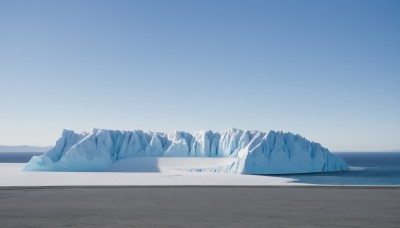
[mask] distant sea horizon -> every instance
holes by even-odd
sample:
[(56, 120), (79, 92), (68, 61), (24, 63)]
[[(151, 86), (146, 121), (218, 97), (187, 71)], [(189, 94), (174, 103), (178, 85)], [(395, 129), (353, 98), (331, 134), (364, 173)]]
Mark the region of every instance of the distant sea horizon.
[(13, 152), (17, 153), (34, 152), (45, 152), (52, 148), (54, 146), (36, 146), (22, 145), (12, 146), (0, 145), (0, 153), (3, 152)]

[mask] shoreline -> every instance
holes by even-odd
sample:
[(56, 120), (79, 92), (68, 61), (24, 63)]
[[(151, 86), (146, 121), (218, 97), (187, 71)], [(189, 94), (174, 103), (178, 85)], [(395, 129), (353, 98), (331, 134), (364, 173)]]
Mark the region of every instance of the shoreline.
[(66, 186), (58, 185), (52, 186), (0, 186), (0, 190), (13, 190), (36, 189), (94, 189), (99, 189), (128, 188), (166, 188), (280, 188), (303, 189), (361, 189), (382, 190), (386, 189), (391, 190), (400, 190), (400, 185), (64, 185)]

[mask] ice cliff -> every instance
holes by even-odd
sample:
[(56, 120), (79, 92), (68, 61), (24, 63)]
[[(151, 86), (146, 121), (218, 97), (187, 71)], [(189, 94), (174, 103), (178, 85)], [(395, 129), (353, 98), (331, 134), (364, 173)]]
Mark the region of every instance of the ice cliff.
[(92, 133), (77, 133), (68, 130), (64, 130), (60, 139), (56, 142), (55, 146), (40, 157), (33, 157), (24, 168), (25, 171), (101, 171), (123, 159), (138, 157), (232, 157), (237, 159), (229, 165), (209, 168), (197, 168), (190, 171), (204, 171), (249, 174), (279, 174), (345, 171), (349, 169), (346, 163), (341, 159), (332, 154), (318, 143), (311, 142), (299, 135), (273, 131), (267, 132), (232, 129), (220, 132), (206, 131), (200, 131), (192, 133), (177, 131), (170, 133), (135, 131), (121, 131), (94, 129)]

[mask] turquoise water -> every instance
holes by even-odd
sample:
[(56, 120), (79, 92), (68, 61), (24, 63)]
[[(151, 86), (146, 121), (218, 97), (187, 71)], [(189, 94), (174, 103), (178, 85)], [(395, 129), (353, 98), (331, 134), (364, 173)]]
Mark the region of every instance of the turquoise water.
[[(300, 183), (332, 185), (400, 185), (400, 153), (390, 152), (392, 153), (378, 152), (374, 153), (368, 152), (352, 152), (350, 153), (334, 153), (346, 161), (349, 166), (362, 168), (362, 170), (336, 173), (318, 173), (308, 174), (286, 175), (275, 175), (296, 179)], [(5, 152), (0, 152), (0, 163), (24, 163), (29, 161), (32, 156), (42, 155), (42, 153), (29, 152), (25, 153)]]

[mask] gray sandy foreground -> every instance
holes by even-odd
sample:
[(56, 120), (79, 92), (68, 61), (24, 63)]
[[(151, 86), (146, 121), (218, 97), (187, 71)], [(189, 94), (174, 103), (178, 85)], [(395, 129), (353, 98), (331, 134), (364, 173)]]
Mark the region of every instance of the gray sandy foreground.
[(273, 187), (225, 186), (99, 186), (77, 186), (59, 187), (0, 187), (0, 227), (400, 227), (400, 187), (357, 187), (277, 186)]

